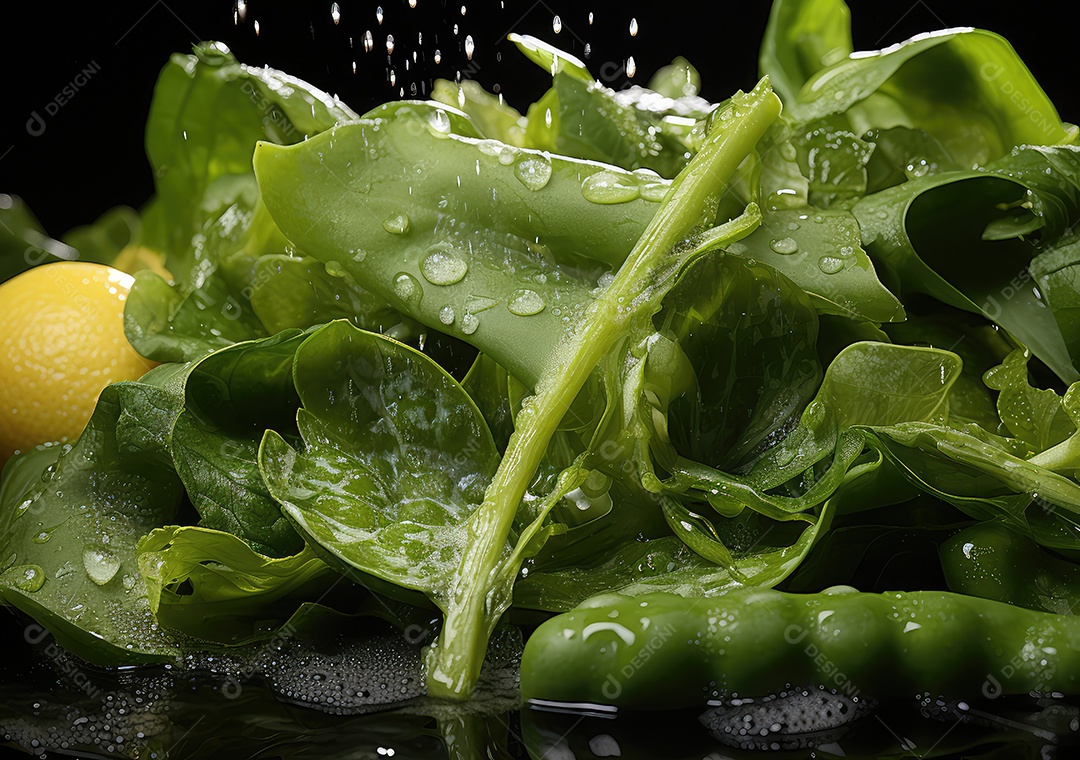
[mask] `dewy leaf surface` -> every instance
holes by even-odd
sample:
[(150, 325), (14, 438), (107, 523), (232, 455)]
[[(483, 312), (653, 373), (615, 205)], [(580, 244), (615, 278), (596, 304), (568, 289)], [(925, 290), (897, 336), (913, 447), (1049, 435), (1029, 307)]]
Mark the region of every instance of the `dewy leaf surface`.
[[(167, 455), (168, 432), (182, 405), (181, 374), (164, 367), (139, 381), (109, 385), (103, 392), (87, 428), (70, 449), (34, 452), (13, 462), (6, 471), (0, 502), (0, 542), (5, 548), (4, 571), (0, 578), (0, 592), (7, 601), (37, 619), (68, 649), (95, 665), (116, 665), (169, 660), (179, 655), (178, 639), (161, 631), (155, 623), (137, 560), (137, 543), (144, 534), (174, 519), (184, 491)], [(23, 469), (38, 478), (13, 475)]]
[(315, 332), (297, 349), (293, 374), (302, 405), (297, 417), (302, 443), (297, 451), (277, 432), (267, 431), (258, 458), (269, 491), (305, 538), (337, 567), (379, 578), (403, 588), (422, 592), (441, 605), (462, 551), (465, 522), (479, 503), (500, 458), (480, 411), (456, 381), (425, 355), (387, 338), (336, 321)]
[[(569, 326), (591, 302), (599, 274), (620, 263), (657, 210), (657, 203), (640, 197), (641, 186), (659, 183), (610, 166), (549, 155), (461, 134), (472, 130), (465, 116), (439, 104), (406, 102), (379, 107), (361, 121), (339, 127), (288, 149), (261, 142), (254, 161), (263, 197), (277, 224), (303, 249), (332, 267), (349, 273), (357, 283), (420, 322), (476, 345), (531, 387)], [(596, 188), (598, 202), (586, 198), (589, 186)]]

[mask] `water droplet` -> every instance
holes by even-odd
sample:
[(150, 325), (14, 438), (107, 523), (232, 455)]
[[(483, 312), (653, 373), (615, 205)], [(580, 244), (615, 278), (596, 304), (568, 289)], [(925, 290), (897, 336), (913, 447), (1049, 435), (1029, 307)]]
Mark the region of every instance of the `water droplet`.
[(591, 202), (601, 204), (614, 204), (628, 202), (638, 198), (640, 194), (640, 185), (631, 179), (609, 171), (604, 170), (592, 175), (585, 179), (582, 185), (582, 194), (585, 199)]
[(53, 532), (60, 526), (54, 526), (53, 528), (40, 530), (36, 535), (32, 537), (31, 542), (39, 544), (43, 544), (48, 542), (52, 536)]
[(455, 319), (455, 314), (453, 309), (450, 305), (445, 305), (440, 309), (439, 316), (440, 322), (446, 325), (449, 325), (453, 323)]
[(466, 299), (465, 306), (467, 312), (473, 314), (477, 314), (490, 309), (498, 303), (497, 299), (480, 296), (470, 296)]
[(372, 33), (369, 29), (363, 34), (362, 40), (364, 51), (369, 53), (372, 51), (374, 42)]
[(553, 17), (552, 25), (554, 33), (557, 34), (561, 33), (563, 27), (561, 18), (558, 14)]
[(591, 43), (585, 43), (583, 54), (586, 59), (590, 57), (591, 53)]
[(331, 6), (331, 17), (334, 24), (337, 25), (340, 23), (341, 13), (339, 4), (335, 1)]
[(479, 323), (479, 318), (473, 314), (467, 312), (462, 319), (461, 326), (462, 332), (468, 335), (473, 334), (477, 330)]
[(449, 117), (443, 109), (437, 109), (429, 116), (428, 123), (436, 135), (445, 135), (450, 133), (451, 129), (451, 123)]
[(628, 78), (633, 78), (636, 73), (636, 62), (633, 56), (629, 56), (627, 60), (626, 67), (626, 74)]
[(21, 590), (31, 593), (38, 591), (43, 585), (46, 579), (45, 573), (40, 566), (33, 564), (26, 564), (13, 567), (4, 572), (0, 577), (0, 584), (13, 586)]
[(552, 126), (553, 120), (553, 116), (550, 108), (546, 108), (544, 117), (545, 121), (545, 125), (549, 128)]
[(820, 270), (827, 274), (834, 274), (841, 271), (844, 267), (844, 263), (842, 259), (832, 256), (824, 256), (819, 259), (818, 265)]
[(381, 25), (384, 18), (384, 14), (383, 9), (380, 5), (376, 10), (376, 19), (378, 24)]
[(629, 26), (629, 32), (632, 37), (637, 36), (639, 29), (639, 25), (636, 17), (631, 19)]
[(402, 272), (396, 275), (394, 281), (394, 291), (396, 296), (404, 302), (413, 306), (419, 305), (423, 295), (422, 287), (414, 277), (407, 273)]
[(467, 35), (464, 42), (464, 49), (467, 59), (471, 61), (475, 50), (475, 46), (474, 41), (471, 35)]
[(669, 184), (661, 182), (647, 182), (640, 186), (640, 197), (648, 201), (657, 202), (663, 201), (667, 194), (670, 188)]
[(18, 518), (24, 515), (30, 508), (33, 502), (33, 499), (26, 499), (18, 505), (14, 513), (13, 518)]
[(437, 48), (434, 53), (434, 63), (437, 65), (441, 63), (441, 51)]
[(383, 227), (388, 233), (399, 235), (408, 232), (410, 220), (406, 213), (398, 213), (390, 217), (383, 222)]
[(392, 34), (388, 34), (386, 38), (386, 49), (388, 55), (393, 53), (395, 46), (395, 42), (394, 38)]
[(421, 271), (425, 278), (433, 284), (443, 286), (451, 285), (458, 282), (464, 278), (468, 270), (468, 263), (457, 254), (455, 250), (446, 244), (435, 244), (421, 263)]
[(793, 238), (785, 237), (786, 238), (772, 240), (770, 246), (774, 252), (784, 255), (788, 255), (797, 252), (798, 248), (798, 243)]
[(512, 293), (508, 302), (507, 307), (510, 312), (519, 316), (530, 316), (541, 312), (546, 307), (543, 299), (537, 292), (527, 289), (519, 289)]
[(114, 578), (120, 567), (121, 561), (111, 552), (94, 547), (85, 549), (83, 556), (83, 564), (89, 578), (97, 585), (104, 586)]
[(552, 172), (552, 167), (550, 162), (546, 157), (538, 155), (528, 155), (515, 166), (515, 174), (520, 181), (531, 190), (537, 191), (546, 186), (550, 180)]
[(409, 7), (412, 8), (416, 8), (417, 6), (417, 0), (408, 0)]

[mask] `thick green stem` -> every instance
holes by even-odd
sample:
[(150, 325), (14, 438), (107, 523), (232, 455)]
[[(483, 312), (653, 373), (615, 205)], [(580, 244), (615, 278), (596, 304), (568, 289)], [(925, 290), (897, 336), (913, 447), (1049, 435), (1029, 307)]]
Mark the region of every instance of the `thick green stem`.
[(562, 346), (537, 384), (534, 395), (521, 410), (503, 460), (470, 524), (464, 555), (447, 599), (446, 620), (438, 642), (428, 653), (428, 694), (451, 699), (468, 698), (478, 677), (491, 629), (510, 603), (511, 583), (499, 583), (507, 553), (507, 540), (516, 512), (556, 429), (593, 370), (642, 309), (653, 308), (660, 273), (670, 261), (673, 250), (703, 218), (709, 199), (723, 191), (733, 174), (780, 112), (780, 102), (764, 79), (751, 93), (736, 95), (715, 119), (706, 144), (674, 181), (668, 196), (610, 285), (584, 315), (577, 333)]

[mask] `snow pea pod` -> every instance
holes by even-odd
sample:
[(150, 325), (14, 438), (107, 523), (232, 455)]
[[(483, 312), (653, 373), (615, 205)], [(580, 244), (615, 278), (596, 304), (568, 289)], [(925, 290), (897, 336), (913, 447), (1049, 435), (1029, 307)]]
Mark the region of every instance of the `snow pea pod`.
[(997, 602), (946, 592), (925, 591), (865, 594), (844, 586), (813, 594), (792, 594), (770, 590), (744, 589), (710, 599), (689, 599), (666, 593), (633, 598), (615, 594), (602, 595), (542, 624), (528, 641), (522, 661), (521, 690), (529, 700), (604, 704), (637, 709), (666, 709), (700, 706), (711, 700), (771, 695), (791, 687), (823, 687), (853, 697), (910, 697), (922, 693), (968, 699), (984, 694), (1042, 692), (1076, 693), (1080, 688), (1080, 618), (1032, 611)]
[(959, 532), (941, 545), (939, 553), (946, 580), (950, 589), (956, 592), (999, 601), (1031, 609), (1069, 615), (1080, 613), (1080, 565), (1053, 555), (1028, 538), (1012, 531), (999, 523), (980, 522)]

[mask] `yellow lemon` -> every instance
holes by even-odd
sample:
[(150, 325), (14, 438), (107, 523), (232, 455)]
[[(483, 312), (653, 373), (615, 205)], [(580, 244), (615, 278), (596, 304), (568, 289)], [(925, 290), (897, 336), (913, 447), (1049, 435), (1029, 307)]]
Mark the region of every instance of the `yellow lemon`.
[(0, 286), (0, 466), (14, 453), (42, 443), (71, 441), (78, 437), (93, 412), (99, 394), (105, 386), (116, 381), (136, 379), (156, 364), (140, 356), (125, 338), (123, 316), (125, 300), (134, 280), (130, 275), (109, 266), (87, 262), (59, 262), (30, 269)]

